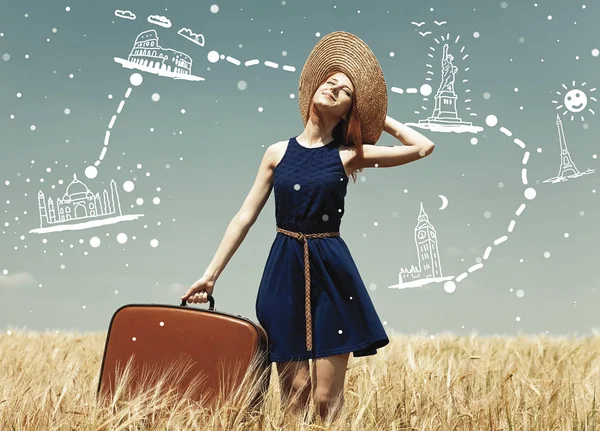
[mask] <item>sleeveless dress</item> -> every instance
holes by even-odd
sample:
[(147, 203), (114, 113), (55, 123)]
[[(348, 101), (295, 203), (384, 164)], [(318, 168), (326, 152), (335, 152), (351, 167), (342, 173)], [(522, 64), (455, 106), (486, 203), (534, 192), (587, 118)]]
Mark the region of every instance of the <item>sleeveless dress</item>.
[[(257, 295), (255, 308), (258, 321), (267, 333), (269, 341), (269, 362), (299, 361), (350, 352), (356, 357), (374, 355), (378, 349), (388, 344), (389, 340), (347, 246), (340, 236), (307, 239), (309, 259), (310, 289), (310, 307), (312, 335), (312, 348), (307, 350), (307, 334), (305, 310), (305, 254), (303, 241), (277, 231), (267, 259)], [(302, 147), (294, 137), (289, 140), (284, 156), (274, 170), (273, 183), (277, 227), (287, 231), (311, 234), (326, 232), (339, 232), (348, 182), (339, 151), (340, 142), (335, 140), (324, 146), (312, 148)]]

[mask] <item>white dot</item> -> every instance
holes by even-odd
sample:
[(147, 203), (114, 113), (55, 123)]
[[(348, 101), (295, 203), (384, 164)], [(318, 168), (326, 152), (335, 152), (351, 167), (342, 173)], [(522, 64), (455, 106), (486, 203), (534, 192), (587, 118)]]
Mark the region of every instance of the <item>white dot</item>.
[(162, 320), (159, 324), (161, 327), (164, 326), (164, 322)]
[(432, 92), (432, 87), (428, 84), (422, 84), (420, 88), (420, 93), (424, 96), (429, 96)]
[(136, 337), (132, 337), (132, 341), (136, 341)]
[(517, 315), (516, 320), (517, 322), (521, 320), (522, 319), (518, 316)]
[(90, 240), (90, 246), (94, 248), (96, 248), (100, 246), (101, 242), (101, 240), (97, 237), (92, 237)]
[(5, 61), (9, 61), (10, 59), (10, 54), (6, 53), (2, 55), (2, 59)]
[(470, 141), (472, 145), (476, 145), (478, 143), (478, 139), (474, 137), (473, 136)]
[(299, 189), (300, 191), (301, 186), (299, 184), (295, 184), (294, 186), (294, 190), (298, 191)]
[[(143, 81), (143, 77), (141, 74), (137, 73), (133, 73), (130, 77), (130, 83), (134, 86), (140, 86)], [(112, 98), (111, 94), (108, 98)]]
[(484, 217), (487, 219), (491, 218), (491, 212), (489, 211), (485, 211), (484, 213)]
[(497, 125), (498, 121), (497, 117), (494, 115), (488, 115), (485, 120), (487, 125), (491, 127), (493, 127)]
[(534, 188), (527, 188), (524, 192), (525, 199), (532, 200), (536, 197), (536, 192)]
[(316, 37), (320, 37), (321, 33), (320, 35), (320, 32), (316, 32), (315, 35)]
[(238, 82), (237, 87), (238, 89), (243, 91), (244, 90), (247, 88), (247, 84), (244, 80)]
[(516, 293), (517, 297), (522, 298), (524, 295), (524, 291), (522, 289), (518, 289)]
[(491, 95), (489, 92), (483, 92), (485, 93), (483, 95), (484, 99), (488, 100), (486, 99), (490, 99)]
[(569, 233), (565, 233), (564, 236), (566, 238), (570, 237), (569, 236)]
[(546, 258), (549, 258), (551, 256), (550, 252), (546, 252), (548, 251), (544, 252), (543, 256)]
[(295, 98), (295, 94), (291, 93), (290, 96), (291, 99), (294, 99)]
[(68, 5), (65, 9), (68, 13), (71, 9)]
[(139, 206), (143, 205), (144, 201), (142, 198), (137, 198), (136, 200), (136, 204)]
[(160, 100), (160, 95), (157, 93), (153, 93), (151, 97), (153, 101), (157, 102), (158, 101)]
[(498, 185), (499, 188), (503, 188), (504, 186), (505, 185), (501, 182), (499, 182)]
[(153, 200), (153, 204), (155, 205), (159, 205), (160, 203), (160, 198), (158, 197), (154, 197)]
[(519, 43), (524, 43), (525, 40), (524, 37), (520, 37), (519, 39)]
[(519, 90), (518, 87), (515, 87), (514, 90), (516, 92), (520, 91)]
[(130, 192), (134, 190), (134, 186), (135, 187), (133, 182), (128, 180), (129, 181), (125, 181), (123, 185), (123, 189), (127, 192)]
[(369, 288), (371, 291), (375, 291), (377, 288), (377, 287), (376, 283), (371, 283), (369, 284)]
[(127, 234), (123, 233), (119, 233), (116, 238), (118, 243), (123, 244), (125, 244), (126, 243), (128, 239)]
[(159, 244), (158, 240), (154, 239), (153, 238), (150, 242), (151, 247), (156, 248)]
[(35, 125), (31, 125), (30, 128), (32, 131), (36, 130), (36, 126)]
[(505, 9), (509, 6), (508, 5), (506, 1), (502, 1), (500, 4), (500, 7), (504, 9)]
[(4, 269), (3, 271), (3, 275), (7, 275), (8, 274), (8, 270)]
[(473, 34), (474, 39), (475, 38), (479, 38), (480, 37), (480, 33), (477, 31), (476, 30)]
[(263, 112), (263, 108), (261, 107), (259, 107), (258, 110), (259, 112)]
[(215, 14), (218, 13), (219, 9), (219, 6), (215, 4), (213, 4), (212, 6), (211, 4), (210, 11)]
[(600, 55), (600, 50), (595, 48), (596, 49), (593, 49), (591, 53), (592, 53), (592, 56), (597, 57)]
[(87, 178), (92, 179), (96, 177), (98, 173), (98, 171), (96, 167), (92, 166), (88, 166), (84, 171)]
[(216, 51), (211, 51), (207, 54), (207, 58), (210, 63), (216, 63), (219, 59), (219, 53)]
[(341, 330), (342, 329), (338, 330), (338, 334), (342, 334), (344, 332)]
[(444, 285), (444, 289), (447, 293), (451, 293), (455, 291), (456, 287), (456, 284), (452, 281), (446, 281)]
[(547, 19), (550, 20), (552, 20), (552, 16), (550, 15), (548, 15)]
[(181, 112), (183, 114), (185, 114), (186, 110), (185, 109), (181, 109), (180, 113)]

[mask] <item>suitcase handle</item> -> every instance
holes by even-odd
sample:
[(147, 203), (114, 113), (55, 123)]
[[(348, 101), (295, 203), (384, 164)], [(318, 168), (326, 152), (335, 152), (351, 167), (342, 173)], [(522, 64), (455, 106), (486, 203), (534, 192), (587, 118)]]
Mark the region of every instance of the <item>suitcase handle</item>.
[[(214, 305), (215, 303), (214, 299), (212, 295), (208, 294), (209, 306), (209, 310), (213, 310), (214, 312)], [(187, 306), (185, 298), (181, 303), (180, 306)]]

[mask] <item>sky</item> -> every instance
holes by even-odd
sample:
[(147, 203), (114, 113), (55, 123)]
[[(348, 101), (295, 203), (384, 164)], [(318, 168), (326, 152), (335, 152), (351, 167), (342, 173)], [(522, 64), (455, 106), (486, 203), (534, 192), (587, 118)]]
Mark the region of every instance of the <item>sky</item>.
[[(297, 94), (299, 76), (311, 48), (327, 33), (343, 29), (367, 42), (381, 64), (388, 91), (388, 115), (416, 129), (437, 144), (432, 156), (400, 167), (365, 169), (349, 187), (340, 236), (346, 241), (386, 331), (405, 334), (508, 335), (526, 334), (587, 335), (595, 331), (600, 285), (594, 268), (599, 259), (598, 143), (600, 125), (597, 117), (600, 5), (591, 2), (531, 1), (392, 1), (338, 0), (190, 2), (65, 1), (26, 0), (4, 4), (0, 16), (0, 125), (2, 139), (0, 163), (0, 330), (106, 331), (114, 312), (125, 304), (180, 304), (179, 298), (207, 268), (228, 225), (249, 192), (266, 147), (302, 133)], [(216, 309), (256, 320), (255, 303), (262, 272), (276, 232), (273, 192), (254, 226), (217, 281), (214, 294)], [(149, 30), (165, 53), (192, 60), (185, 76), (140, 67), (131, 56), (137, 36)], [(444, 274), (427, 278), (426, 271), (400, 283), (403, 271), (419, 265), (416, 228), (421, 204), (436, 234), (437, 260)], [(435, 110), (437, 96), (449, 106), (453, 126), (443, 126)], [(72, 201), (68, 221), (51, 219), (67, 193)], [(403, 144), (384, 132), (377, 145), (388, 146)], [(89, 189), (92, 207), (73, 206)], [(561, 135), (567, 143), (568, 155), (561, 159)], [(430, 127), (418, 123), (430, 117)]]

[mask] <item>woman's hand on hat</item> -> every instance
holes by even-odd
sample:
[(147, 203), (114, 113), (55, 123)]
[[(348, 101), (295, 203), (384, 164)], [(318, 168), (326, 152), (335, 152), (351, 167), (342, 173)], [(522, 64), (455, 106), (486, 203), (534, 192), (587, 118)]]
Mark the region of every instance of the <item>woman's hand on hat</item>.
[(192, 284), (188, 290), (180, 299), (185, 300), (189, 303), (204, 303), (208, 302), (208, 295), (213, 295), (215, 281), (202, 277)]

